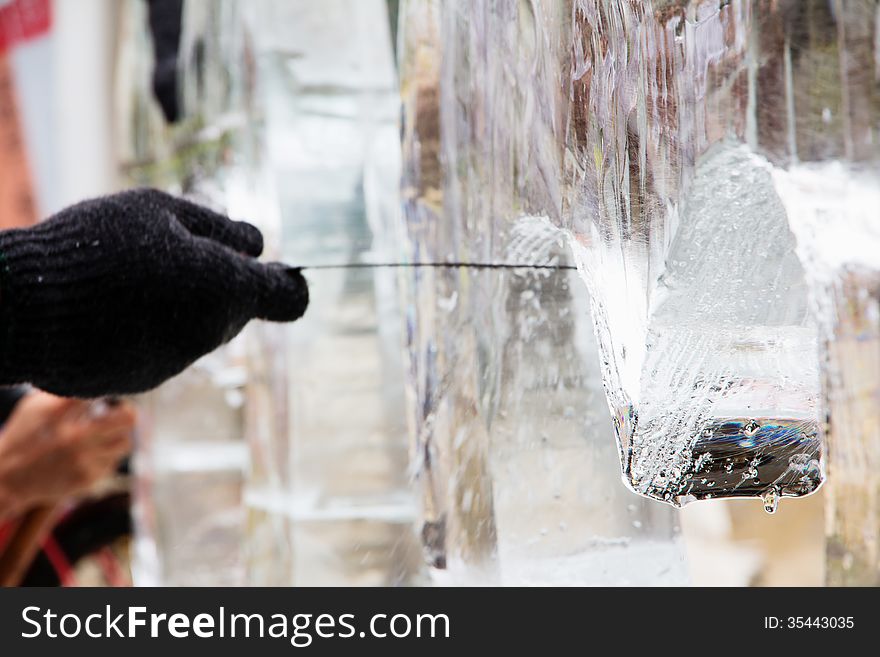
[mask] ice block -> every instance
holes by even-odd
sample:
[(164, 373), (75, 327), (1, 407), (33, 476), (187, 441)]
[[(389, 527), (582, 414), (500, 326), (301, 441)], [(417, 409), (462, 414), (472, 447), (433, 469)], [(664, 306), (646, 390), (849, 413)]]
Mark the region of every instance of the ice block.
[[(434, 580), (446, 584), (681, 584), (688, 578), (674, 511), (630, 494), (620, 482), (612, 425), (601, 384), (598, 352), (590, 317), (588, 290), (574, 271), (521, 268), (493, 270), (466, 267), (402, 269), (405, 305), (412, 468), (420, 492), (420, 534)], [(405, 247), (401, 255), (408, 262), (514, 263), (563, 266), (572, 262), (563, 220), (574, 191), (565, 184), (565, 91), (561, 85), (568, 58), (565, 3), (481, 2), (416, 2), (402, 3), (400, 64), (403, 99), (403, 190)]]

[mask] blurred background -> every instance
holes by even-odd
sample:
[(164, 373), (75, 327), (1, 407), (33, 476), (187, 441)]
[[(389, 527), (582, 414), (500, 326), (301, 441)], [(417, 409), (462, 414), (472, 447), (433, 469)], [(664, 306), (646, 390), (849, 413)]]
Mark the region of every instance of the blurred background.
[[(140, 417), (132, 474), (123, 476), (132, 501), (132, 523), (73, 563), (63, 582), (152, 585), (284, 585), (573, 584), (821, 585), (824, 581), (823, 493), (784, 503), (773, 517), (755, 500), (701, 502), (679, 510), (634, 495), (621, 482), (614, 433), (602, 389), (588, 293), (578, 277), (567, 272), (419, 272), (377, 268), (309, 271), (312, 302), (306, 317), (290, 327), (251, 325), (239, 338), (138, 402)], [(568, 262), (560, 240), (512, 203), (467, 186), (453, 191), (464, 210), (455, 226), (431, 215), (430, 162), (446, 162), (424, 106), (440, 102), (416, 79), (438, 53), (412, 52), (412, 37), (425, 28), (417, 3), (367, 0), (0, 0), (0, 226), (7, 228), (37, 221), (81, 199), (140, 185), (160, 187), (257, 224), (266, 235), (267, 255), (299, 266), (440, 259), (496, 234), (498, 213), (524, 215), (518, 248)], [(100, 514), (82, 522), (101, 525)]]

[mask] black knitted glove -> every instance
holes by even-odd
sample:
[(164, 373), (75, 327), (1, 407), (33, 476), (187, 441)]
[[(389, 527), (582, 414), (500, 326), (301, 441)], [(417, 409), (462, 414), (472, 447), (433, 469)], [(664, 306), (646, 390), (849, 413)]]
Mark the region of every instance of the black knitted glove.
[(140, 392), (153, 388), (236, 335), (251, 318), (290, 322), (302, 316), (308, 304), (307, 284), (299, 270), (276, 263), (265, 265), (253, 259), (262, 252), (262, 235), (252, 224), (232, 221), (209, 210), (155, 190), (142, 189), (78, 203), (35, 227), (0, 232), (0, 384), (30, 383), (52, 393), (76, 398)]

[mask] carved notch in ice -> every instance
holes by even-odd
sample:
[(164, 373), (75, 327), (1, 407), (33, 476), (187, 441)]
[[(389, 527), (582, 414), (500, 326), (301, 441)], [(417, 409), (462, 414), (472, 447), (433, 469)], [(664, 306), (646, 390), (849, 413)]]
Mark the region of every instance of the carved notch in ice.
[(818, 377), (815, 329), (807, 312), (806, 289), (784, 206), (774, 187), (773, 165), (764, 155), (778, 142), (786, 143), (785, 121), (766, 113), (769, 95), (784, 85), (782, 50), (773, 40), (783, 10), (747, 2), (630, 3), (582, 1), (573, 10), (571, 117), (568, 145), (575, 161), (570, 170), (579, 195), (571, 204), (572, 247), (591, 294), (606, 391), (615, 421), (626, 483), (638, 493), (679, 505), (698, 498), (762, 496), (772, 512), (779, 497), (809, 494), (822, 482), (821, 453), (817, 419)]
[[(664, 270), (649, 289), (644, 326), (619, 327), (610, 312), (605, 343), (611, 346), (618, 372), (610, 371), (610, 385), (620, 385), (621, 398), (630, 400), (614, 409), (626, 477), (635, 491), (676, 503), (716, 496), (754, 496), (809, 493), (819, 484), (819, 447), (815, 409), (817, 379), (814, 329), (807, 323), (802, 269), (796, 257), (784, 210), (773, 188), (769, 166), (741, 145), (719, 143), (699, 161), (678, 229), (669, 247)], [(620, 298), (614, 288), (628, 285), (625, 275), (610, 284), (605, 298)]]

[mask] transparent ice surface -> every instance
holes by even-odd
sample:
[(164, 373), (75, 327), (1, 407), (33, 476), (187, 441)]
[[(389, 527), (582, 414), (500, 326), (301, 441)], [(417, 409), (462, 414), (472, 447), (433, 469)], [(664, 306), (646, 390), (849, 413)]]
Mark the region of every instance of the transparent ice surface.
[[(254, 322), (230, 347), (218, 351), (146, 399), (145, 424), (138, 450), (138, 570), (140, 582), (172, 584), (353, 585), (411, 584), (419, 582), (423, 568), (413, 527), (415, 508), (409, 486), (400, 353), (400, 310), (391, 271), (329, 271), (308, 273), (312, 299), (307, 316), (291, 327)], [(142, 2), (131, 3), (128, 26), (138, 37), (137, 46), (125, 50), (121, 79), (129, 92), (122, 101), (126, 171), (134, 182), (162, 187), (257, 224), (265, 234), (265, 257), (302, 265), (346, 263), (385, 258), (383, 236), (388, 225), (398, 229), (399, 165), (398, 94), (386, 4), (380, 0), (316, 2), (222, 0), (209, 3), (186, 3), (180, 60), (184, 119), (171, 129), (162, 123), (149, 91), (150, 53)]]
[[(185, 372), (140, 400), (141, 416), (135, 460), (135, 579), (138, 584), (169, 585), (241, 585), (247, 581), (247, 518), (243, 499), (250, 458), (246, 437), (248, 382), (248, 339), (245, 335), (202, 359)], [(166, 126), (150, 93), (151, 49), (146, 33), (145, 4), (133, 1), (122, 5), (122, 30), (127, 35), (117, 71), (121, 96), (119, 103), (121, 163), (131, 183), (164, 188), (240, 218), (256, 221), (270, 236), (277, 213), (261, 160), (260, 135), (248, 92), (251, 77), (246, 66), (248, 46), (238, 3), (224, 0), (212, 4), (186, 3), (181, 51), (181, 76), (184, 119), (176, 126)]]
[[(171, 381), (140, 401), (142, 423), (139, 428), (136, 460), (136, 582), (140, 585), (176, 585), (180, 586), (239, 585), (243, 582), (244, 566), (241, 549), (244, 539), (244, 511), (241, 501), (249, 454), (243, 437), (241, 408), (227, 399), (227, 395), (238, 393), (239, 382), (230, 387), (211, 376), (210, 362), (202, 361), (194, 370)], [(222, 360), (214, 363), (226, 367)]]
[(880, 309), (880, 262), (869, 268), (849, 265), (837, 271), (833, 279), (817, 289), (817, 296), (833, 314), (827, 316), (830, 332), (823, 339), (825, 408), (827, 419), (825, 435), (828, 452), (828, 490), (826, 494), (826, 583), (835, 586), (871, 586), (880, 583), (880, 431)]
[[(603, 392), (587, 290), (576, 273), (568, 271), (498, 270), (458, 267), (401, 270), (405, 307), (413, 473), (420, 490), (420, 532), (435, 582), (450, 584), (681, 584), (688, 580), (673, 510), (631, 495), (620, 482), (612, 427)], [(401, 256), (411, 262), (566, 264), (571, 260), (560, 224), (568, 191), (559, 186), (566, 156), (560, 145), (563, 124), (556, 112), (563, 57), (554, 28), (564, 19), (562, 4), (415, 1), (401, 4), (401, 76), (404, 148), (403, 184), (405, 241)]]
[(798, 253), (808, 272), (813, 310), (819, 325), (820, 358), (822, 365), (824, 435), (827, 453), (826, 528), (826, 582), (831, 585), (875, 585), (880, 582), (880, 380), (880, 154), (880, 87), (877, 83), (880, 58), (880, 8), (875, 0), (827, 4), (811, 3), (788, 19), (784, 55), (789, 72), (780, 108), (789, 132), (786, 151), (773, 176), (798, 242)]
[[(570, 161), (580, 196), (571, 206), (575, 251), (592, 293), (608, 394), (616, 420), (626, 477), (635, 490), (679, 504), (695, 497), (761, 495), (771, 512), (780, 497), (808, 494), (822, 482), (825, 458), (829, 477), (827, 578), (830, 583), (876, 583), (880, 529), (878, 507), (877, 343), (878, 149), (878, 4), (875, 0), (743, 2), (576, 2), (572, 11)], [(795, 246), (792, 231), (804, 272), (791, 259)], [(810, 357), (817, 335), (819, 360)], [(808, 297), (813, 313), (804, 314)]]
[[(422, 109), (436, 103), (442, 109), (414, 130), (404, 190), (425, 200), (407, 219), (420, 241), (414, 259), (504, 258), (505, 236), (479, 230), (479, 217), (544, 216), (564, 233), (590, 295), (604, 383), (617, 434), (625, 481), (636, 492), (675, 504), (711, 497), (763, 497), (770, 511), (780, 497), (810, 494), (823, 480), (819, 432), (819, 380), (815, 322), (809, 311), (807, 287), (776, 174), (792, 164), (791, 146), (816, 127), (811, 118), (804, 125), (792, 119), (792, 107), (815, 107), (827, 92), (804, 85), (798, 96), (789, 93), (797, 66), (811, 73), (814, 87), (839, 70), (819, 47), (805, 47), (809, 38), (833, 48), (836, 5), (821, 2), (671, 1), (635, 3), (612, 0), (579, 0), (575, 2), (449, 2), (434, 7), (434, 23), (409, 4), (414, 20), (435, 43), (405, 57), (443, 82), (433, 86), (419, 78), (403, 82), (412, 124)], [(862, 25), (873, 25), (873, 3), (856, 3), (846, 10), (863, 14)], [(834, 103), (817, 111), (819, 120), (836, 123), (839, 106)], [(868, 52), (857, 74), (875, 65)], [(452, 175), (463, 181), (457, 187), (443, 184)], [(444, 223), (429, 213), (454, 217)]]
[[(801, 162), (774, 173), (778, 187), (788, 209), (791, 225), (798, 238), (798, 250), (809, 271), (814, 312), (819, 321), (823, 388), (824, 438), (827, 451), (826, 514), (826, 581), (830, 586), (880, 584), (880, 377), (880, 192), (880, 169), (876, 157), (848, 161), (841, 150), (826, 161)], [(874, 103), (875, 130), (878, 105)]]
[[(252, 548), (257, 554), (270, 555), (273, 536), (285, 541), (290, 570), (273, 572), (260, 557), (253, 562), (254, 582), (305, 585), (409, 585), (420, 582), (423, 568), (413, 527), (415, 508), (409, 484), (400, 346), (400, 313), (393, 272), (380, 270), (306, 270), (311, 302), (306, 316), (280, 333), (283, 346), (265, 360), (284, 365), (267, 379), (286, 391), (282, 406), (284, 414), (275, 431), (267, 430), (245, 498), (253, 527), (269, 540)], [(380, 0), (356, 2), (265, 1), (249, 4), (257, 41), (257, 58), (270, 167), (281, 208), (279, 254), (285, 261), (303, 266), (389, 260), (386, 226), (396, 225), (399, 193), (399, 145), (397, 84), (386, 4)]]

